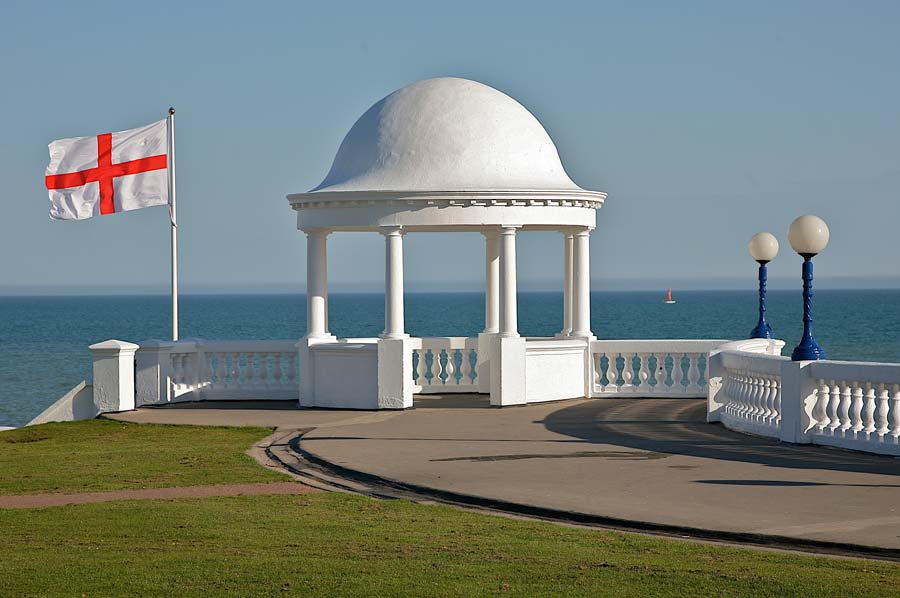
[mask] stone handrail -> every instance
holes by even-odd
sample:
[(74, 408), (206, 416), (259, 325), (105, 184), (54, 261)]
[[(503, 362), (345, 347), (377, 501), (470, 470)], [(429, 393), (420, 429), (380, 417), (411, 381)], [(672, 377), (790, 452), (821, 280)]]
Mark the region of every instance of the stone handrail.
[(754, 354), (727, 347), (710, 355), (710, 384), (708, 398), (708, 421), (718, 421), (730, 429), (780, 439), (787, 442), (823, 444), (870, 452), (900, 456), (900, 364), (833, 361), (791, 361), (788, 357)]
[(470, 393), (479, 392), (477, 367), (478, 359), (478, 337), (428, 337), (424, 338), (412, 338), (414, 393)]
[(660, 340), (600, 340), (591, 342), (591, 354), (594, 374), (593, 397), (652, 396), (679, 398), (706, 396), (707, 354), (730, 341), (724, 340)]

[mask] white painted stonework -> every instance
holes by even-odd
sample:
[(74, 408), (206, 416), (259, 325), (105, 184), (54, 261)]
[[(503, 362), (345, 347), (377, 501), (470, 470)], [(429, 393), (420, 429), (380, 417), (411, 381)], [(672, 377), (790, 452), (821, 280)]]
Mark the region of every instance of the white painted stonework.
[[(304, 406), (394, 409), (411, 408), (413, 392), (485, 392), (496, 406), (588, 396), (592, 393), (593, 363), (590, 352), (589, 237), (606, 194), (582, 189), (567, 176), (555, 146), (539, 121), (514, 99), (484, 84), (459, 78), (439, 78), (416, 82), (385, 97), (364, 113), (347, 133), (325, 179), (311, 191), (287, 196), (297, 215), (297, 227), (307, 234), (308, 335), (300, 344), (300, 404)], [(412, 232), (473, 232), (481, 232), (485, 239), (485, 320), (482, 334), (462, 340), (410, 339), (404, 324), (403, 235)], [(373, 356), (368, 344), (343, 343), (328, 333), (326, 256), (328, 235), (339, 231), (370, 231), (385, 236), (385, 327)], [(528, 340), (518, 337), (516, 235), (532, 230), (554, 230), (560, 233), (561, 266), (566, 272), (565, 298), (567, 323), (557, 339)], [(335, 375), (333, 364), (338, 358), (358, 369)], [(547, 383), (548, 373), (566, 378), (563, 383)], [(372, 358), (377, 360), (377, 376), (371, 381)]]

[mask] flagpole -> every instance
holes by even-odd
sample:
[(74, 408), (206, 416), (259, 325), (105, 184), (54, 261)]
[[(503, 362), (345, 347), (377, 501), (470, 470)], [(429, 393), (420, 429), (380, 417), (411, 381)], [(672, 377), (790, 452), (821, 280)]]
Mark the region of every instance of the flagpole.
[(174, 121), (175, 109), (170, 106), (168, 118), (168, 160), (167, 164), (171, 233), (171, 289), (172, 311), (172, 340), (177, 342), (179, 338), (178, 329), (178, 281), (177, 258), (177, 223), (176, 200), (175, 169), (175, 125)]

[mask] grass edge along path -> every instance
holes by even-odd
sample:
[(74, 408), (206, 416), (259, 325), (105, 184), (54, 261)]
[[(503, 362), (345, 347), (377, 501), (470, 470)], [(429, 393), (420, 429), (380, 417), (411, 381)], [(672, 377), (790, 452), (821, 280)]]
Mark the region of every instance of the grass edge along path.
[(129, 423), (103, 419), (96, 419), (77, 422), (51, 423), (0, 432), (0, 495), (94, 492), (115, 490), (200, 485), (289, 481), (287, 474), (266, 469), (245, 453), (253, 444), (271, 433), (268, 428), (203, 427)]

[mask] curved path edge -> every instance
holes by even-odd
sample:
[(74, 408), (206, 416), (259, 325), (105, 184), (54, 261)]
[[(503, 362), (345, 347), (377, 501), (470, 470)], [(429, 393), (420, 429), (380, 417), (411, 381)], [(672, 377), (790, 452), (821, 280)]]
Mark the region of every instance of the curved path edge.
[(860, 558), (871, 558), (900, 562), (900, 550), (874, 546), (804, 539), (787, 536), (728, 531), (648, 522), (538, 506), (433, 488), (385, 477), (336, 464), (301, 446), (304, 435), (314, 430), (306, 429), (281, 437), (281, 443), (306, 463), (306, 467), (300, 469), (277, 458), (281, 467), (295, 474), (309, 474), (311, 465), (327, 474), (350, 482), (358, 488), (361, 483), (364, 489), (340, 488), (346, 491), (353, 491), (381, 498), (404, 498), (416, 500), (426, 499), (451, 505), (560, 523), (642, 533), (668, 537), (794, 551)]

